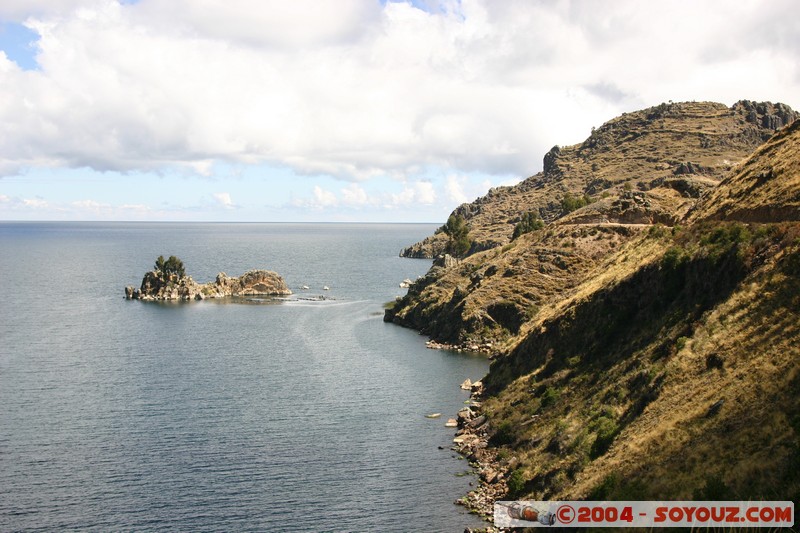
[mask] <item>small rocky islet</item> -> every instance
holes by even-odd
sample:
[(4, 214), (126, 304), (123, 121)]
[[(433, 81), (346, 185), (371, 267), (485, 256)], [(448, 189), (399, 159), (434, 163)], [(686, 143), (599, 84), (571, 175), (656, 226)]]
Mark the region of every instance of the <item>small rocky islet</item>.
[(292, 293), (281, 276), (273, 271), (257, 269), (250, 270), (238, 277), (229, 276), (221, 271), (213, 281), (201, 284), (193, 280), (191, 276), (186, 275), (182, 262), (173, 256), (166, 260), (161, 255), (156, 261), (155, 268), (144, 275), (140, 287), (129, 286), (125, 287), (125, 299), (146, 301), (203, 300), (209, 298), (221, 298), (235, 296), (271, 296), (275, 297), (288, 296)]

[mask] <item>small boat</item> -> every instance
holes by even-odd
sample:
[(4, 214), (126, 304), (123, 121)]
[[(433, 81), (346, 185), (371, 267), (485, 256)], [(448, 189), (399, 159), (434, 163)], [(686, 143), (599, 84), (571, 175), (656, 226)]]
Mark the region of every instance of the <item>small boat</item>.
[(327, 286), (325, 286), (324, 285), (323, 290), (327, 291), (331, 289)]
[(300, 287), (302, 288), (300, 289), (304, 290), (308, 290), (310, 287), (306, 285), (304, 285)]
[(424, 416), (427, 418), (439, 418), (441, 415), (441, 413), (432, 413)]

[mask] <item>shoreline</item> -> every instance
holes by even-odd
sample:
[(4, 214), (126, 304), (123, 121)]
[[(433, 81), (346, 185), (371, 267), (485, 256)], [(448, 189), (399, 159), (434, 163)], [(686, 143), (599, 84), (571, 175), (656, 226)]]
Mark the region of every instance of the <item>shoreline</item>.
[(506, 480), (507, 473), (498, 460), (497, 451), (489, 445), (488, 420), (482, 411), (483, 383), (479, 381), (471, 385), (470, 403), (456, 414), (457, 429), (451, 449), (466, 458), (477, 475), (479, 485), (453, 503), (463, 506), (471, 513), (475, 514), (487, 522), (487, 527), (478, 529), (466, 528), (464, 532), (475, 533), (481, 532), (492, 533), (502, 531), (493, 525), (493, 516), (494, 502), (504, 497), (508, 491)]

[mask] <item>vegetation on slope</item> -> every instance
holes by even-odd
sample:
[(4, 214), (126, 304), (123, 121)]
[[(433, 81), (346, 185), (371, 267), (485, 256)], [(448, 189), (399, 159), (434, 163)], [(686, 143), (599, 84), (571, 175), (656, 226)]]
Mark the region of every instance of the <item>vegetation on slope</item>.
[(460, 257), (464, 255), (469, 251), (471, 244), (471, 240), (469, 236), (469, 230), (463, 217), (453, 214), (451, 214), (446, 223), (441, 229), (443, 233), (448, 236), (446, 251), (453, 256)]
[(797, 467), (800, 431), (800, 347), (800, 226), (788, 223), (749, 225), (737, 223), (704, 223), (682, 231), (655, 230), (626, 245), (586, 287), (526, 328), (528, 333), (508, 356), (496, 359), (485, 381), (491, 393), (484, 406), (496, 430), (502, 431), (508, 469), (519, 470), (516, 478), (525, 480), (520, 493), (535, 499), (604, 498), (690, 498), (702, 492), (710, 480), (722, 481), (736, 499), (761, 498), (784, 499), (798, 493)]

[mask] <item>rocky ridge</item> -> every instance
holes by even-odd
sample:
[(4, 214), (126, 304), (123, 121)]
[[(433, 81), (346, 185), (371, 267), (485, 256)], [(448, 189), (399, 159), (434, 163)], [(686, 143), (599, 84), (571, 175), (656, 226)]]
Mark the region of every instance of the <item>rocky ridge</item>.
[[(526, 210), (536, 210), (546, 223), (565, 216), (561, 200), (567, 195), (581, 197), (585, 194), (610, 204), (627, 190), (639, 191), (650, 204), (636, 214), (599, 210), (600, 204), (582, 215), (600, 220), (603, 216), (610, 222), (624, 222), (631, 216), (641, 221), (671, 223), (681, 217), (702, 193), (714, 187), (731, 168), (746, 157), (777, 130), (795, 120), (799, 115), (786, 104), (742, 100), (730, 107), (714, 102), (665, 103), (615, 118), (595, 129), (583, 143), (564, 147), (554, 146), (544, 157), (542, 171), (513, 186), (492, 188), (485, 196), (459, 206), (452, 212), (467, 220), (473, 242), (470, 254), (506, 245), (510, 242), (514, 227)], [(439, 232), (402, 250), (400, 256), (432, 258), (445, 252), (447, 241), (446, 234)]]
[(154, 270), (145, 274), (139, 288), (129, 286), (125, 288), (125, 295), (126, 299), (147, 300), (202, 300), (208, 298), (221, 298), (233, 296), (287, 296), (292, 294), (281, 276), (273, 271), (263, 270), (251, 270), (238, 277), (232, 277), (222, 272), (217, 275), (214, 281), (203, 284), (196, 283), (190, 276), (164, 276), (161, 272)]

